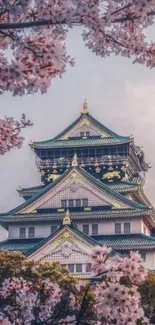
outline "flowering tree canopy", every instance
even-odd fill
[[[0,119],[0,155],[4,155],[7,152],[14,148],[20,148],[22,145],[24,138],[20,136],[21,129],[31,125],[33,124],[28,120],[26,118],[24,113],[19,121],[16,121],[12,118],[6,117],[2,119]]]
[[[50,85],[53,78],[58,75],[61,76],[65,70],[67,64],[73,65],[74,61],[67,54],[65,42],[68,30],[74,26],[83,25],[83,29],[82,36],[87,46],[97,55],[104,57],[108,56],[112,53],[119,54],[126,57],[133,57],[134,62],[144,63],[151,68],[155,66],[155,42],[148,43],[145,36],[146,29],[154,23],[155,7],[155,0],[50,0],[0,0],[0,92],[10,91],[15,95],[22,95],[26,93],[34,93],[38,91],[45,92]]]
[[[1,282],[0,289],[0,325],[39,325],[43,324],[58,325],[135,325],[149,325],[148,319],[144,316],[144,312],[141,306],[140,294],[137,290],[137,286],[145,280],[147,273],[141,262],[141,257],[136,253],[132,253],[130,257],[113,256],[112,260],[110,254],[111,250],[104,247],[95,247],[92,252],[92,269],[95,275],[92,279],[88,281],[84,280],[72,285],[69,290],[60,286],[57,282],[53,281],[40,279],[36,284],[23,278],[8,278]]]

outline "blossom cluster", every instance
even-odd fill
[[[108,248],[104,247],[95,247],[91,253],[92,261],[92,268],[95,272],[90,281],[80,280],[68,290],[60,287],[56,282],[50,282],[50,280],[44,280],[40,279],[40,283],[36,285],[29,281],[27,281],[22,278],[13,278],[5,279],[0,287],[0,325],[24,325],[42,324],[79,325],[83,324],[98,325],[149,325],[148,319],[144,316],[144,312],[141,306],[141,300],[140,295],[137,289],[139,284],[144,280],[147,274],[146,270],[142,265],[142,261],[140,257],[137,253],[131,253],[131,257],[114,256]]]
[[[0,92],[10,91],[15,95],[22,95],[26,93],[45,92],[51,84],[52,79],[57,76],[61,76],[65,72],[67,64],[74,65],[74,60],[67,54],[66,45],[66,40],[67,32],[74,26],[82,25],[83,29],[82,36],[88,48],[92,50],[95,54],[104,57],[108,56],[112,53],[119,54],[126,57],[133,57],[134,62],[138,62],[146,65],[151,68],[155,66],[155,42],[149,43],[146,38],[146,29],[154,23],[155,7],[155,0],[59,0],[0,0]]]
[[[22,145],[24,138],[20,136],[21,129],[32,125],[31,121],[26,119],[26,116],[23,114],[20,120],[21,121],[16,121],[12,118],[6,117],[2,119],[0,119],[0,155],[4,155],[7,152],[14,148],[20,148]]]

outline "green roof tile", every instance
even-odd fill
[[[146,210],[136,209],[131,210],[131,209],[125,209],[120,210],[116,209],[111,209],[113,210],[101,210],[95,211],[91,210],[87,211],[81,211],[71,212],[71,218],[74,220],[87,219],[91,218],[92,219],[99,219],[119,218],[123,217],[124,218],[142,216],[143,214],[146,215]],[[56,220],[61,221],[64,215],[64,212],[60,212],[42,213],[37,212],[39,213],[18,214],[10,215],[6,215],[0,216],[0,221],[2,224],[5,223],[19,222],[34,221],[39,221],[43,222],[47,221]]]
[[[105,184],[112,189],[120,192],[133,190],[137,190],[139,186],[135,183],[131,182],[123,182],[119,181],[121,182],[114,184],[111,183]],[[39,185],[38,186],[23,188],[17,190],[19,191],[17,192],[22,193],[23,197],[25,195],[31,196],[37,193],[44,188],[45,188],[45,186]]]
[[[25,253],[31,249],[39,243],[42,239],[40,238],[41,239],[35,238],[37,239],[11,239],[1,242],[0,243],[0,250],[18,251]]]
[[[115,250],[119,250],[140,249],[144,249],[142,250],[155,248],[155,237],[149,236],[147,236],[143,234],[136,234],[124,235],[126,234],[118,235],[108,235],[88,236],[86,235],[75,227],[71,226],[72,230],[79,236],[94,246],[94,245],[98,245],[111,247]],[[27,255],[29,255],[36,251],[53,238],[63,229],[61,228],[54,234],[53,234],[46,238],[42,239],[43,238],[29,239],[11,239],[6,241],[0,242],[0,250],[19,251]]]
[[[144,205],[134,201],[130,200],[119,193],[120,192],[115,191],[94,177],[83,169],[81,168],[77,168],[83,176],[102,190],[107,193],[111,196],[118,199],[119,200],[130,207],[134,209],[134,208],[138,209],[147,210],[149,209],[148,206]],[[16,213],[22,209],[26,208],[28,205],[34,202],[47,192],[66,177],[70,172],[72,168],[72,166],[70,169],[66,171],[58,178],[54,181],[52,182],[48,185],[42,188],[39,192],[34,195],[29,199],[25,202],[19,206],[6,213],[1,213],[0,216],[1,219],[1,216],[8,215]]]
[[[142,249],[148,248],[155,247],[155,237],[147,236],[143,234],[131,234],[127,235],[123,234],[121,235],[109,235],[97,236],[93,236],[94,239],[104,246],[104,245],[110,247],[117,249],[126,249],[131,247],[132,248],[144,248]]]
[[[80,147],[101,145],[105,145],[122,143],[126,143],[127,141],[127,139],[108,138],[89,138],[85,139],[78,139],[60,140],[54,141],[56,140],[49,140],[42,142],[35,142],[30,146],[37,148],[56,148],[75,147]]]
[[[36,148],[44,148],[65,147],[70,147],[74,146],[75,147],[101,145],[111,144],[124,143],[128,141],[131,141],[131,138],[126,136],[121,136],[117,134],[102,124],[92,116],[88,113],[86,115],[89,121],[93,124],[103,132],[109,133],[109,137],[101,138],[95,138],[91,137],[86,139],[76,139],[62,140],[58,140],[63,136],[79,122],[83,115],[82,115],[67,127],[64,131],[59,134],[54,138],[47,140],[38,142],[34,142],[30,144],[31,147]]]

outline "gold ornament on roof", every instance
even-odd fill
[[[123,209],[124,207],[121,203],[115,202],[114,204],[114,208],[117,209]]]
[[[68,208],[63,219],[63,225],[70,225],[71,223],[70,214]]]
[[[112,179],[114,179],[112,178],[117,177],[119,180],[121,178],[120,173],[119,171],[111,171],[113,172],[108,172],[103,175],[103,179],[109,179],[107,180]]]
[[[75,153],[72,160],[72,167],[77,167],[78,165],[77,154]]]
[[[85,100],[83,104],[82,113],[83,114],[87,114],[88,112],[88,105],[86,99]]]

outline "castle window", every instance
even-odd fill
[[[57,230],[57,225],[52,225],[51,228],[51,234],[55,233]]]
[[[86,137],[89,137],[90,136],[90,132],[88,130],[86,133]]]
[[[25,227],[21,227],[20,229],[19,227],[19,236],[21,239],[25,239],[26,237],[26,228]]]
[[[69,272],[74,273],[74,264],[68,264],[68,268]]]
[[[82,201],[83,205],[82,203],[83,207],[87,207],[88,205],[88,199],[84,199],[82,200],[83,202]]]
[[[69,201],[68,199],[68,207],[74,207],[74,200],[70,199]]]
[[[67,200],[61,200],[61,206],[62,208],[66,208],[67,206]]]
[[[115,234],[121,234],[121,223],[115,223]]]
[[[130,234],[130,223],[124,223],[124,233],[126,234]]]
[[[88,235],[89,235],[89,225],[88,224],[84,224],[83,227],[83,232]]]
[[[76,207],[81,207],[81,199],[76,199]]]
[[[146,253],[144,252],[140,252],[141,257],[144,263],[145,261],[146,263]]]
[[[80,137],[84,137],[84,132],[80,132]]]
[[[89,264],[86,264],[86,272],[91,272],[91,263],[87,263]]]
[[[82,264],[76,264],[76,273],[82,273]]]
[[[92,224],[92,235],[98,235],[98,224]]]
[[[28,230],[28,237],[30,238],[34,238],[35,236],[35,227],[29,227]]]

